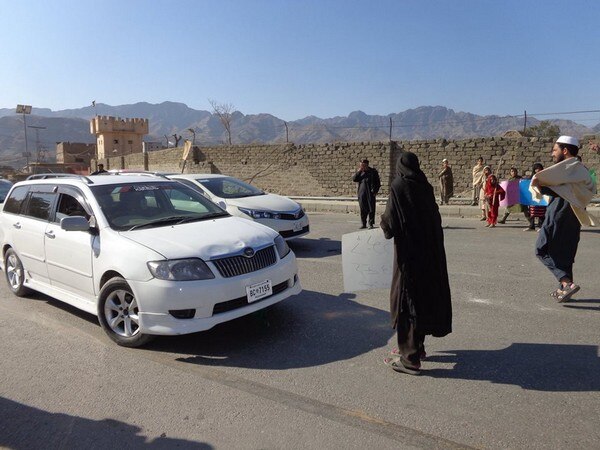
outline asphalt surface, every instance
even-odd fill
[[[442,339],[426,339],[428,358],[419,377],[395,373],[381,363],[396,341],[389,324],[387,290],[344,293],[341,266],[341,235],[358,229],[359,221],[354,214],[311,214],[311,234],[290,244],[298,257],[303,293],[264,312],[193,335],[159,338],[142,350],[117,347],[104,335],[95,318],[40,294],[22,300],[11,295],[4,280],[0,282],[0,446],[17,449],[54,448],[355,448],[600,448],[600,276],[600,230],[583,230],[575,268],[576,279],[583,288],[572,303],[558,304],[548,295],[556,285],[551,275],[532,255],[536,233],[523,232],[524,220],[487,230],[475,219],[444,218],[446,243],[454,311],[454,333]]]

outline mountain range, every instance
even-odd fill
[[[458,112],[442,106],[424,106],[397,113],[382,115],[369,115],[361,111],[355,111],[346,116],[323,118],[309,116],[299,120],[287,122],[288,141],[298,144],[332,142],[376,141],[389,140],[391,119],[393,140],[408,140],[441,138],[456,139],[502,135],[505,131],[523,129],[523,117],[490,115],[484,116],[463,112]],[[195,129],[195,141],[197,145],[210,145],[227,143],[227,135],[217,115],[208,111],[193,109],[182,103],[166,102],[155,104],[141,102],[133,104],[115,106],[99,103],[95,106],[55,111],[45,108],[33,108],[32,114],[26,117],[28,150],[35,157],[39,148],[47,161],[54,161],[56,143],[62,141],[92,143],[96,140],[89,130],[89,120],[96,115],[149,118],[149,134],[144,141],[160,141],[166,146],[168,141],[173,141],[173,133],[191,139],[192,135],[188,130]],[[286,122],[270,114],[257,114],[245,115],[236,110],[231,117],[232,144],[263,143],[286,143]],[[25,163],[23,152],[25,148],[23,117],[15,114],[15,109],[0,108],[0,165],[11,165],[16,167]],[[559,119],[549,121],[559,126],[562,133],[578,136],[600,132],[600,123],[590,128],[572,121]],[[527,126],[539,123],[535,117],[528,117]],[[45,128],[36,130],[30,126]]]

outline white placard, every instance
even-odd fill
[[[374,289],[389,289],[391,285],[394,248],[393,239],[388,240],[384,237],[382,229],[375,229],[346,234],[342,236],[342,259],[344,283],[344,292],[350,292]]]

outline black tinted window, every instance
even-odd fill
[[[7,198],[4,207],[4,211],[10,213],[19,214],[22,205],[27,195],[28,190],[28,186],[21,186],[15,188],[12,192],[9,198]]]
[[[84,206],[74,197],[68,194],[61,194],[59,199],[55,221],[59,223],[61,218],[72,216],[82,216],[89,220],[90,216],[85,210]]]
[[[12,186],[12,183],[6,182],[0,182],[0,202],[4,201],[9,191]]]
[[[35,192],[37,193],[32,193],[29,201],[27,207],[25,214],[32,217],[45,220],[49,219],[51,207],[56,194],[50,193],[43,193]]]

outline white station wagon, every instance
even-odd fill
[[[199,189],[209,199],[228,211],[232,215],[255,221],[267,226],[278,232],[283,238],[287,240],[307,235],[309,231],[309,220],[300,204],[286,197],[275,194],[265,192],[251,185],[233,177],[216,174],[174,174],[167,177]]]
[[[170,335],[190,333],[209,329],[216,325],[267,307],[301,291],[295,256],[281,236],[268,227],[232,216],[194,190],[178,182],[156,177],[107,175],[87,177],[42,177],[15,184],[5,202],[0,217],[1,260],[9,287],[16,296],[24,296],[29,288],[46,294],[97,316],[104,331],[119,345],[135,347],[145,344],[154,335]]]

